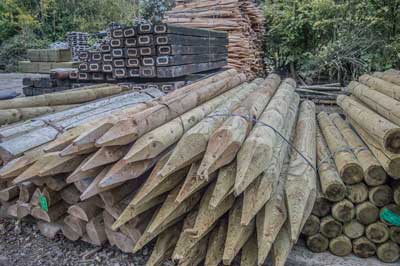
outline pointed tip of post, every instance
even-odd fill
[[[115,179],[119,172],[128,164],[125,161],[121,160],[114,164],[104,177],[98,184],[100,188],[106,188],[109,186],[111,186],[119,182],[120,181],[116,180]]]
[[[73,141],[74,146],[75,145],[81,145],[94,144],[96,141],[98,139],[105,134],[108,130],[112,128],[113,124],[111,123],[106,123],[108,122],[101,124],[87,132],[81,135]]]
[[[138,138],[138,134],[136,128],[131,125],[133,124],[126,124],[129,123],[125,121],[121,121],[112,127],[105,133],[99,138],[96,141],[96,146],[120,146],[129,144],[136,140]]]
[[[130,163],[136,162],[149,159],[152,159],[156,156],[152,156],[148,154],[146,147],[144,147],[140,149],[136,149],[134,145],[131,150],[128,153],[123,159]]]

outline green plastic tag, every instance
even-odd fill
[[[397,214],[393,212],[386,208],[381,212],[381,219],[392,225],[399,227],[400,227],[400,215]]]
[[[42,194],[40,196],[40,204],[42,209],[46,212],[48,212],[49,209],[48,206],[47,198]]]

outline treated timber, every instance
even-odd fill
[[[177,25],[169,24],[159,24],[154,26],[154,33],[157,34],[174,34],[186,36],[193,36],[206,37],[223,38],[227,38],[228,34],[226,32],[220,31],[208,30],[192,28]]]
[[[337,104],[343,109],[347,116],[353,120],[366,131],[370,134],[370,136],[376,140],[384,149],[394,153],[400,153],[400,146],[399,142],[400,134],[400,127],[381,116],[370,109],[347,96],[340,95],[337,99]]]
[[[369,87],[378,91],[388,96],[397,100],[400,100],[400,85],[397,85],[375,77],[368,75],[362,75],[359,79],[360,82],[365,85],[369,86]]]
[[[5,202],[10,201],[19,196],[20,190],[18,186],[16,185],[14,185],[0,191],[0,200]]]
[[[68,214],[69,214],[84,221],[89,222],[90,219],[94,217],[102,211],[101,206],[103,206],[103,204],[100,198],[96,197],[90,199],[76,204],[71,206],[68,210]]]
[[[188,229],[192,228],[194,225],[196,217],[198,213],[198,211],[196,207],[194,210],[193,210],[184,218],[182,226],[181,231],[178,235],[179,237],[171,257],[174,261],[179,261],[183,260],[190,250],[195,246],[199,239],[195,239],[190,237],[190,235],[185,231]]]
[[[228,91],[220,95],[187,112],[165,124],[147,133],[138,139],[133,145],[127,154],[125,155],[124,160],[131,162],[153,158],[157,156],[179,140],[184,134],[198,123],[205,117],[222,103],[230,98],[240,91],[243,88],[239,86]]]
[[[157,70],[156,74],[157,78],[175,78],[180,77],[194,73],[204,72],[209,70],[221,68],[227,65],[228,64],[226,60],[221,60],[219,61],[203,63],[197,63],[175,66],[161,66],[157,67],[156,72]]]
[[[290,231],[290,238],[292,242],[296,242],[304,225],[305,221],[311,213],[312,209],[309,212],[308,207],[314,205],[316,198],[317,191],[316,184],[316,128],[315,105],[309,101],[305,101],[300,105],[299,116],[295,133],[294,146],[298,150],[292,152],[288,170],[287,181],[286,179],[285,189],[288,212],[288,227]],[[306,158],[308,162],[305,161],[304,157]],[[300,157],[299,151],[302,155]]]
[[[218,46],[223,46],[228,45],[228,39],[224,38],[207,37],[203,37],[189,36],[173,34],[164,34],[166,35],[162,35],[156,36],[156,37],[155,41],[158,46],[161,45],[170,45],[179,43],[181,45],[189,46],[193,45]]]
[[[281,229],[274,243],[271,251],[271,255],[272,265],[275,266],[285,266],[287,260],[290,252],[294,244],[291,240],[290,233],[290,227],[288,221],[287,221],[283,227]]]
[[[172,44],[174,45],[161,45],[157,47],[158,56],[159,55],[168,55],[172,56],[179,55],[189,55],[206,54],[211,52],[219,54],[224,54],[228,53],[228,49],[224,46],[195,46],[197,45],[190,46],[178,45]]]
[[[290,105],[290,109],[285,121],[284,129],[281,133],[284,139],[280,137],[273,150],[272,160],[267,165],[266,169],[244,192],[244,197],[243,202],[244,206],[242,214],[242,223],[247,224],[251,221],[268,201],[276,188],[278,184],[278,181],[281,177],[286,178],[289,157],[288,152],[288,144],[285,139],[290,139],[296,125],[296,120],[300,101],[298,95],[295,95]]]
[[[389,241],[377,247],[377,257],[382,261],[386,263],[392,263],[397,261],[400,257],[400,246],[397,244],[391,241]]]
[[[163,56],[158,56],[156,59],[156,66],[160,67],[169,66],[175,66],[198,63],[204,63],[220,61],[226,58],[228,54],[215,54],[214,51],[209,51],[211,52],[210,54],[188,55]]]
[[[202,120],[183,135],[165,166],[160,170],[159,175],[163,176],[167,176],[201,158],[205,151],[212,133],[228,118],[225,116],[217,116],[217,114],[228,114],[239,105],[242,100],[246,98],[249,94],[257,88],[257,84],[255,83],[243,85],[241,90],[233,97],[229,99],[215,110],[207,117]]]
[[[395,72],[391,72],[389,69],[389,71],[383,72],[376,72],[372,75],[375,77],[386,81],[400,86],[400,74]]]
[[[239,197],[234,204],[229,213],[229,217],[228,228],[223,257],[223,263],[226,265],[230,265],[233,261],[235,257],[250,238],[255,231],[255,218],[247,225],[241,225],[241,216],[243,205],[243,197]]]
[[[228,229],[228,223],[227,219],[222,218],[219,223],[211,233],[209,239],[209,245],[205,261],[205,265],[212,266],[218,266],[222,263],[224,250],[224,246]]]
[[[366,237],[371,241],[376,244],[381,244],[386,242],[389,240],[390,234],[389,227],[383,223],[381,222],[377,222],[367,226],[365,232]]]
[[[321,222],[320,218],[314,215],[311,215],[307,220],[303,228],[301,233],[306,236],[311,236],[316,234],[320,232],[320,226]]]
[[[330,115],[331,119],[342,135],[355,155],[364,171],[364,180],[368,185],[372,186],[376,186],[381,185],[385,183],[387,179],[387,174],[383,168],[372,154],[371,152],[357,134],[351,129],[350,125],[341,118],[339,114],[335,113]]]
[[[357,239],[363,236],[365,232],[365,226],[356,220],[353,220],[348,223],[345,223],[343,226],[343,234],[350,238],[351,239]]]
[[[279,76],[275,74],[271,74],[261,83],[259,87],[248,96],[232,113],[233,116],[228,118],[213,134],[210,138],[208,145],[199,170],[199,176],[205,178],[211,173],[224,166],[232,162],[244,141],[255,123],[254,121],[250,121],[249,119],[258,119],[273,96],[279,85],[281,80]]]
[[[352,244],[351,240],[347,237],[343,235],[341,235],[336,238],[332,239],[329,244],[329,249],[331,253],[337,256],[342,257],[348,256],[352,251]]]
[[[318,119],[320,126],[322,132],[324,136],[334,160],[339,173],[344,183],[349,185],[358,183],[362,181],[364,177],[364,172],[359,162],[344,138],[340,132],[334,124],[331,118],[326,112],[322,112],[318,114]]]
[[[325,237],[329,239],[332,239],[337,237],[341,235],[343,230],[343,227],[341,223],[331,216],[327,216],[321,219],[320,229],[320,233]]]
[[[332,216],[337,220],[344,223],[349,222],[355,217],[356,213],[355,214],[356,211],[354,205],[351,201],[350,201],[346,199],[336,203],[332,206]]]
[[[221,168],[218,172],[218,174],[215,187],[214,188],[210,201],[210,206],[214,208],[216,207],[231,194],[233,194],[233,187],[235,182],[236,172],[236,166],[237,168],[236,160],[228,165]]]
[[[232,78],[218,81],[210,84],[210,80],[205,80],[197,82],[195,88],[194,86],[181,90],[184,91],[188,91],[187,93],[165,101],[161,100],[160,104],[133,115],[130,119],[120,121],[108,131],[101,138],[96,141],[97,145],[106,146],[125,145],[130,143],[151,130],[175,118],[193,108],[236,86],[245,81],[245,77],[240,74]],[[206,84],[205,86],[199,88],[202,84]]]
[[[329,246],[329,239],[328,239],[321,234],[317,234],[312,236],[307,237],[306,241],[306,245],[308,249],[315,253],[321,253],[327,251]]]
[[[346,195],[346,187],[342,180],[332,159],[332,156],[321,131],[320,127],[317,127],[316,137],[317,147],[317,164],[321,189],[326,198],[334,202],[340,201],[344,199]]]
[[[154,248],[150,257],[146,263],[146,266],[157,266],[162,265],[163,262],[171,257],[175,246],[178,240],[182,225],[180,223],[169,228],[162,233],[158,237]]]
[[[400,103],[399,101],[376,90],[370,88],[360,83],[354,81],[350,83],[348,87],[352,95],[356,96],[357,98],[370,108],[387,119],[394,123],[398,125],[400,124]]]
[[[106,242],[107,238],[105,231],[104,224],[103,216],[100,212],[96,217],[92,218],[86,225],[86,231],[88,236],[91,241],[91,243],[95,245],[100,246]]]
[[[246,266],[256,266],[258,265],[257,254],[258,247],[257,246],[257,238],[256,234],[253,234],[242,248],[241,259],[241,264],[239,265]]]
[[[392,153],[386,150],[374,139],[360,126],[354,121],[355,120],[350,119],[351,124],[356,130],[358,134],[363,140],[367,145],[370,150],[381,165],[390,176],[396,179],[400,179],[400,155]]]
[[[378,221],[379,217],[379,208],[378,208],[373,204],[367,201],[356,206],[355,210],[355,214],[357,219],[360,223],[364,225],[368,225]]]
[[[60,202],[51,207],[50,207],[48,212],[44,211],[41,207],[36,207],[32,208],[31,215],[35,218],[39,220],[42,220],[49,223],[57,221],[59,218],[65,214],[68,208],[68,204],[62,201],[60,201]]]
[[[235,189],[235,195],[239,195],[244,192],[247,187],[262,173],[266,170],[266,164],[264,163],[271,160],[273,152],[273,148],[279,140],[279,136],[276,131],[280,132],[283,130],[285,123],[285,118],[290,109],[290,105],[295,97],[294,88],[296,84],[294,80],[288,79],[281,84],[276,93],[260,117],[258,122],[254,127],[240,149],[237,155],[237,170],[234,189]],[[263,123],[266,123],[275,129],[275,131],[269,127],[264,126]]]
[[[69,227],[69,229],[76,233],[79,237],[82,237],[86,232],[86,224],[88,223],[78,218],[71,215],[68,215],[64,218],[63,223]]]
[[[392,188],[388,185],[380,185],[382,186],[377,186],[370,189],[369,191],[369,195],[368,197],[371,203],[378,207],[383,207],[393,202],[393,196],[394,194]]]
[[[347,191],[348,191],[347,195],[347,199],[351,201],[352,203],[357,204],[361,203],[367,200],[368,199],[369,191],[367,185],[364,183],[363,182],[356,184],[347,186]]]
[[[361,258],[368,258],[374,256],[376,253],[376,245],[366,238],[365,237],[361,237],[361,238],[354,240],[352,244],[353,244],[353,251],[355,255]]]

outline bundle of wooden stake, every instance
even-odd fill
[[[80,104],[108,97],[122,93],[128,89],[116,85],[104,84],[98,84],[100,85],[90,86],[84,88],[56,93],[52,93],[29,97],[23,97],[6,100],[2,100],[0,103],[0,126],[45,115],[45,114],[57,112],[73,108]]]
[[[346,256],[352,252],[357,256],[364,258],[376,256],[383,262],[396,262],[400,256],[400,167],[399,163],[400,155],[399,143],[400,137],[400,96],[400,72],[392,70],[384,73],[377,73],[360,77],[359,82],[352,82],[349,86],[352,96],[339,96],[337,102],[347,116],[348,123],[339,115],[335,113],[329,115],[324,112],[318,114],[319,128],[317,134],[317,163],[319,171],[319,191],[313,212],[303,230],[309,249],[315,252],[322,252],[328,250],[338,256]]]
[[[160,265],[169,258],[183,265],[198,265],[205,260],[205,265],[231,264],[237,256],[243,265],[263,265],[270,253],[274,265],[284,265],[292,246],[296,243],[317,198],[316,179],[316,120],[314,103],[307,101],[301,103],[295,91],[296,82],[291,79],[282,81],[278,75],[272,74],[265,79],[257,79],[247,84],[245,75],[233,70],[228,70],[175,91],[155,101],[136,105],[99,122],[86,125],[83,130],[60,135],[53,141],[8,163],[0,171],[0,179],[7,182],[7,188],[0,192],[0,198],[10,215],[20,218],[30,215],[39,220],[39,227],[45,235],[52,237],[60,230],[68,239],[85,241],[97,245],[108,242],[125,252],[136,253],[153,240],[155,246],[147,265]]]
[[[254,77],[258,75],[263,75],[265,70],[263,55],[263,36],[265,31],[264,24],[264,17],[261,9],[252,0],[209,0],[205,1],[197,0],[182,0],[177,2],[176,6],[170,11],[166,12],[165,22],[171,24],[176,24],[195,28],[210,29],[221,31],[225,31],[229,33],[228,57],[228,65],[246,73],[248,77]]]

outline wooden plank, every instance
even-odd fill
[[[200,63],[213,62],[220,61],[226,59],[228,55],[226,54],[216,54],[212,53],[212,54],[187,55],[162,56],[157,57],[156,61],[156,65],[159,66],[173,66],[189,64]],[[215,52],[213,51],[208,51],[211,52]]]
[[[192,55],[211,54],[211,52],[217,54],[227,54],[228,52],[228,48],[224,46],[204,46],[194,45],[190,46],[178,45],[162,45],[157,47],[157,53],[159,56],[166,55]]]
[[[181,77],[189,74],[207,71],[209,70],[216,69],[220,68],[227,65],[227,60],[223,60],[221,61],[207,63],[191,64],[177,66],[163,67],[157,67],[157,77],[160,78],[170,78]]]

